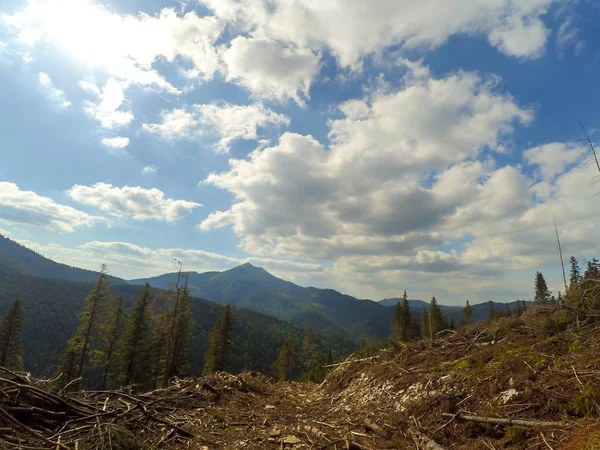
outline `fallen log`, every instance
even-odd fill
[[[390,435],[390,433],[386,430],[377,424],[373,422],[367,418],[368,419],[365,419],[363,423],[366,429],[373,432],[374,433],[378,436],[384,439],[389,439]]]
[[[413,440],[418,447],[424,450],[447,450],[431,438],[425,434],[411,427],[408,427],[407,433]]]
[[[443,413],[443,416],[450,417],[455,417],[462,420],[483,423],[521,426],[530,427],[567,427],[570,425],[566,422],[554,421],[545,421],[524,419],[512,418],[500,418],[476,416],[476,415],[459,414],[455,415],[447,413]]]

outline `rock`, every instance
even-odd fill
[[[283,444],[290,445],[298,444],[298,443],[302,442],[300,439],[295,436],[291,435],[289,436],[287,436],[282,440]]]

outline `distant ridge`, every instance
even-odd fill
[[[9,268],[24,274],[49,278],[64,280],[84,282],[94,281],[98,276],[98,272],[78,268],[55,262],[20,244],[0,234],[0,263]],[[116,277],[111,277],[112,282],[120,283],[124,283],[124,280]]]

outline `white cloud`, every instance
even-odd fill
[[[0,235],[2,235],[6,237],[11,235],[12,233],[9,231],[5,229],[1,228],[0,229]]]
[[[57,89],[54,85],[49,75],[43,72],[38,73],[38,78],[39,82],[48,98],[57,104],[60,109],[64,109],[68,108],[71,104],[71,102],[67,100],[64,91]]]
[[[27,224],[61,232],[71,232],[80,227],[89,227],[101,219],[87,214],[68,206],[59,204],[47,197],[41,196],[31,191],[22,191],[16,184],[8,182],[0,182],[0,218],[9,222]]]
[[[572,47],[576,55],[580,53],[585,46],[584,41],[579,38],[580,30],[574,25],[574,21],[572,17],[567,17],[562,23],[559,28],[556,37],[556,42],[559,48],[563,51],[569,47]]]
[[[347,114],[330,122],[331,147],[327,149],[312,137],[289,133],[282,135],[277,145],[253,152],[248,160],[231,160],[229,172],[209,175],[205,182],[231,192],[236,199],[230,210],[213,212],[199,226],[204,230],[232,224],[248,252],[288,257],[335,258],[346,254],[409,251],[419,247],[442,245],[444,240],[437,227],[463,204],[479,195],[478,179],[485,177],[487,169],[480,164],[474,169],[469,166],[462,171],[476,180],[464,187],[454,182],[429,187],[431,173],[438,173],[441,180],[450,178],[441,176],[448,168],[478,156],[484,148],[505,151],[505,137],[511,133],[515,122],[530,123],[532,113],[517,106],[511,98],[497,93],[493,85],[470,73],[461,73],[442,79],[408,77],[404,86],[396,91],[374,91],[358,103],[345,104],[339,109]]]
[[[142,174],[154,174],[158,172],[158,167],[156,166],[144,166],[142,170]]]
[[[180,108],[161,112],[161,123],[155,124],[143,124],[143,130],[150,133],[155,134],[168,141],[172,141],[179,138],[186,137],[192,137],[201,134],[201,130],[196,129],[199,122],[193,113],[189,112],[184,109]]]
[[[102,183],[97,183],[91,186],[74,185],[68,192],[71,198],[80,203],[93,206],[116,217],[123,218],[130,217],[135,220],[164,220],[170,222],[180,220],[192,213],[193,209],[203,205],[199,203],[185,200],[178,200],[166,198],[164,193],[156,188],[148,189],[133,186],[115,187],[110,184]]]
[[[106,263],[111,274],[121,277],[128,278],[148,277],[176,270],[173,263],[175,259],[184,263],[184,270],[203,272],[217,270],[226,270],[246,262],[261,266],[275,274],[289,278],[294,275],[302,277],[313,274],[321,274],[326,270],[318,264],[280,260],[269,258],[252,258],[238,259],[219,254],[198,249],[178,248],[158,248],[154,249],[125,242],[90,241],[76,247],[67,247],[56,244],[39,244],[35,242],[20,239],[20,243],[56,261],[96,271],[101,264]]]
[[[86,65],[91,69],[100,68],[126,84],[133,83],[153,86],[174,94],[181,92],[153,68],[152,64],[159,58],[172,62],[178,57],[191,61],[198,75],[204,78],[211,78],[218,66],[218,56],[213,44],[221,33],[223,26],[214,16],[200,17],[193,11],[179,16],[174,9],[166,8],[157,15],[120,15],[99,4],[86,0],[32,0],[22,9],[0,17],[17,35],[22,44],[32,47],[38,43],[47,43],[72,56],[78,63]]]
[[[270,39],[238,36],[231,41],[230,47],[223,52],[223,58],[226,69],[227,80],[236,82],[249,89],[255,96],[283,100],[290,98],[303,105],[303,97],[308,99],[311,83],[320,70],[319,56],[313,53],[310,49],[291,47]]]
[[[549,32],[542,20],[547,10],[559,0],[455,0],[451,2],[441,2],[437,0],[375,0],[367,2],[360,0],[331,0],[327,2],[316,2],[309,0],[300,0],[292,2],[265,2],[261,0],[202,0],[223,21],[235,23],[241,31],[248,31],[259,37],[291,43],[297,47],[319,49],[327,46],[337,56],[342,66],[358,67],[363,56],[380,52],[386,48],[394,45],[406,50],[435,48],[445,43],[450,36],[457,34],[486,36],[492,45],[508,55],[523,58],[536,58],[543,52]]]
[[[115,149],[123,149],[127,147],[129,145],[130,141],[128,137],[124,137],[118,136],[120,137],[108,138],[103,138],[101,142],[102,142],[102,144],[108,147]]]
[[[86,101],[84,109],[88,114],[99,121],[102,127],[110,129],[120,127],[127,126],[133,121],[134,117],[133,113],[121,109],[125,99],[123,88],[120,83],[113,78],[109,78],[107,81],[100,94],[100,101],[96,103],[90,101]],[[86,86],[86,90],[94,92],[89,86]]]
[[[260,104],[246,105],[233,105],[225,103],[222,104],[197,104],[192,106],[189,111],[181,108],[163,112],[161,124],[143,124],[143,129],[148,132],[159,135],[164,139],[170,141],[183,138],[193,138],[204,135],[217,135],[218,141],[213,145],[216,151],[222,153],[228,152],[230,144],[233,140],[240,139],[255,140],[259,139],[258,129],[268,126],[287,126],[291,122],[287,116],[276,113]]]
[[[575,144],[568,144],[555,142],[528,149],[523,154],[526,161],[532,165],[537,165],[544,179],[551,180],[555,175],[563,173],[568,166],[581,161],[584,154],[579,146]]]

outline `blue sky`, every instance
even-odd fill
[[[141,2],[76,0],[7,1],[0,6],[0,232],[58,261],[93,269],[105,261],[113,274],[128,278],[154,275],[171,270],[175,257],[189,270],[223,270],[248,261],[300,284],[334,288],[361,297],[379,299],[407,290],[414,299],[435,296],[444,303],[531,298],[534,271],[543,269],[554,291],[561,289],[552,218],[557,217],[565,252],[586,260],[598,254],[598,203],[588,151],[575,141],[581,138],[580,120],[595,140],[600,122],[598,71],[600,64],[600,6],[585,0],[457,0],[453,2],[394,0],[273,1],[253,0],[153,1]]]

